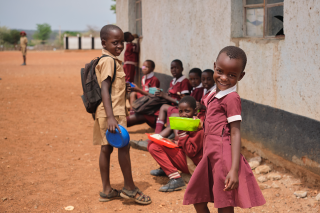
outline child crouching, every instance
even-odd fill
[[[200,161],[202,157],[202,149],[203,130],[193,132],[179,131],[179,137],[177,142],[178,148],[168,148],[150,141],[148,145],[148,150],[152,156],[157,162],[161,168],[156,170],[152,170],[150,173],[155,176],[168,176],[170,180],[168,183],[160,188],[159,191],[166,192],[170,192],[180,190],[186,186],[178,171],[179,170],[187,174],[193,173],[195,167]],[[190,96],[186,96],[180,100],[179,105],[179,117],[192,118],[196,115],[196,100]]]

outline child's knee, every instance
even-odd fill
[[[110,145],[105,145],[101,146],[101,152],[105,154],[111,154],[113,151],[113,147]]]
[[[136,98],[137,93],[135,92],[131,92],[130,95],[131,100],[132,98]]]

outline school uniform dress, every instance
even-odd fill
[[[241,101],[239,96],[236,92],[236,86],[217,93],[214,89],[204,101],[207,107],[206,117],[204,124],[204,132],[203,157],[190,180],[184,196],[183,205],[207,202],[214,202],[215,208],[222,208],[230,206],[245,208],[249,208],[262,205],[266,202],[263,196],[249,165],[244,157],[240,154],[239,171],[239,185],[237,189],[229,191],[222,191],[225,187],[225,179],[231,168],[232,160],[230,133],[230,123],[236,121],[241,121]]]
[[[148,74],[143,76],[141,82],[142,90],[146,92],[149,92],[149,88],[151,87],[155,87],[159,88],[160,86],[160,82],[157,77],[154,76],[154,72],[152,72]],[[144,96],[144,95],[138,92],[137,93],[137,98],[139,98],[143,96]]]
[[[178,101],[180,101],[181,97],[179,96],[181,95],[184,94],[190,94],[191,89],[192,91],[192,86],[190,85],[189,80],[184,76],[182,76],[178,79],[174,78],[171,82],[170,85],[168,92],[170,97],[171,97],[177,100]],[[169,117],[174,113],[178,113],[178,107],[176,106],[171,106],[173,107],[169,107],[167,111],[167,124],[169,124]],[[179,95],[178,93],[180,93],[180,95]],[[173,105],[175,105],[174,103]]]
[[[123,68],[126,75],[126,81],[133,82],[136,70],[136,68],[138,64],[138,53],[134,52],[134,46],[136,46],[132,43],[130,42],[126,44],[126,49],[124,55],[124,64]]]
[[[216,85],[214,85],[214,86],[207,90],[208,89],[204,89],[203,91],[203,95],[200,102],[201,105],[205,105],[204,101],[210,93],[211,91],[216,89]],[[200,119],[204,119],[205,118],[205,114],[206,110],[202,109],[198,114],[198,116]]]
[[[191,92],[190,96],[194,97],[197,102],[200,102],[203,96],[204,90],[203,85],[202,87],[202,83],[200,83],[200,85],[196,87],[193,88]]]
[[[179,148],[169,148],[155,143],[149,140],[148,146],[148,150],[152,156],[160,166],[166,174],[168,176],[173,173],[177,172],[179,170],[184,173],[188,174],[193,173],[195,166],[199,163],[202,158],[203,140],[204,131],[202,130],[198,131],[192,132],[179,131],[179,135],[178,144]]]
[[[102,81],[103,81],[109,77],[113,78],[114,72],[114,59],[116,63],[116,78],[112,84],[111,97],[113,112],[115,118],[119,124],[126,128],[127,127],[126,112],[126,107],[125,103],[126,99],[126,87],[125,74],[122,65],[122,61],[120,60],[109,52],[103,48],[102,54],[112,56],[110,57],[105,57],[100,59],[95,69],[96,74],[100,89]],[[107,145],[109,144],[106,138],[105,134],[108,127],[107,121],[107,117],[103,103],[103,102],[97,107],[95,115],[95,120],[93,134],[93,145]]]

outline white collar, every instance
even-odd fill
[[[172,85],[174,85],[178,82],[182,82],[186,77],[182,75],[179,79],[174,78],[172,81]]]
[[[236,85],[228,89],[221,91],[220,91],[214,96],[218,99],[220,99],[225,96],[232,92],[236,92],[237,87]],[[216,88],[210,92],[210,94],[216,91]]]
[[[194,90],[198,88],[202,88],[202,83],[200,83],[197,87],[193,87],[193,91]]]
[[[143,84],[145,84],[145,81],[148,79],[152,78],[154,76],[154,72],[150,72],[149,74],[145,75],[144,74],[142,81],[143,79]]]
[[[204,89],[204,94],[206,94],[206,93],[211,91],[215,89],[216,89],[216,84],[209,89],[210,90]]]

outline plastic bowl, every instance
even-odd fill
[[[116,129],[116,133],[112,133],[107,130],[106,133],[106,138],[109,144],[114,147],[119,148],[121,148],[127,146],[129,144],[130,138],[128,131],[122,126],[120,125],[118,125],[121,131],[121,135],[118,130],[119,129]]]
[[[161,91],[163,90],[156,87],[150,87],[149,90],[150,95],[151,94],[155,94],[155,92],[159,91],[157,90]]]
[[[198,127],[200,123],[200,119],[187,118],[181,117],[169,117],[170,125],[171,129],[187,131],[197,131]]]

